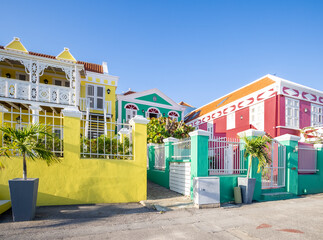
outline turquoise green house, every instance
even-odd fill
[[[118,123],[128,123],[130,119],[138,115],[144,116],[146,118],[157,118],[162,116],[171,118],[179,121],[183,120],[185,107],[181,106],[163,93],[157,88],[152,89],[140,92],[135,92],[130,90],[122,94],[117,95],[117,102],[116,106],[117,112],[117,119]]]

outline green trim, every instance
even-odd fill
[[[146,101],[149,102],[159,103],[160,104],[168,105],[172,106],[172,104],[167,101],[163,98],[158,95],[159,94],[153,93],[155,94],[151,94],[144,96],[142,96],[135,99]],[[156,101],[152,100],[155,98],[153,97],[156,97]]]
[[[145,117],[146,117],[146,113],[149,108],[153,107],[158,109],[162,115],[163,116],[168,117],[168,113],[171,111],[174,111],[178,113],[179,115],[178,121],[181,121],[182,119],[182,112],[180,111],[158,107],[152,106],[148,104],[140,104],[132,102],[124,101],[122,101],[121,110],[122,115],[121,118],[121,122],[125,122],[126,120],[126,112],[125,105],[130,103],[136,105],[139,109],[136,114]],[[144,113],[141,111],[144,110]],[[118,115],[119,117],[119,112]]]
[[[208,144],[209,136],[196,135],[191,137],[191,190],[191,199],[193,199],[194,198],[193,193],[193,179],[196,177],[204,177],[208,176]]]

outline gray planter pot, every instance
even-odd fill
[[[252,203],[253,196],[256,182],[256,179],[254,178],[238,177],[238,185],[241,189],[242,197],[242,202],[246,204],[248,204]]]
[[[13,217],[13,221],[27,221],[32,220],[35,216],[36,205],[38,188],[39,178],[29,178],[26,180],[19,178],[9,180],[10,195],[11,199]]]

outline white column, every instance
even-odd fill
[[[36,124],[39,123],[39,111],[41,111],[42,110],[40,106],[38,105],[31,105],[30,108],[32,111],[32,124]]]

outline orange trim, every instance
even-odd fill
[[[228,105],[228,104],[255,92],[272,84],[276,82],[268,77],[264,77],[266,78],[261,79],[234,92],[224,96],[221,98],[206,105],[202,107],[197,109],[188,115],[186,118],[189,122],[195,119],[215,110],[221,107]],[[194,116],[193,115],[198,112],[200,112],[193,117],[195,118],[190,118],[190,116]]]

